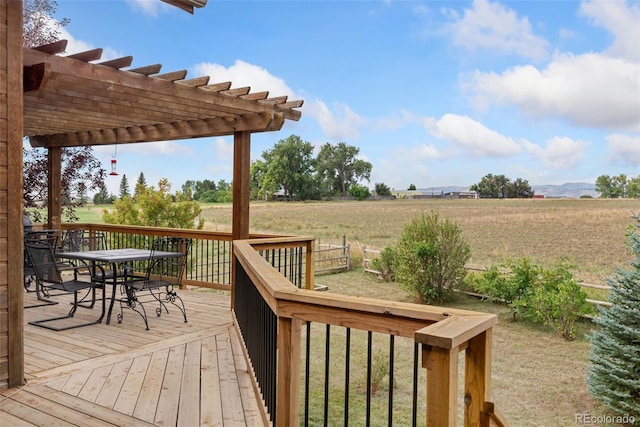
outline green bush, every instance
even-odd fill
[[[475,276],[472,285],[475,291],[487,296],[490,300],[507,304],[511,308],[514,320],[518,313],[536,322],[554,327],[566,340],[572,340],[575,336],[574,329],[576,320],[581,317],[592,313],[592,307],[586,300],[586,294],[572,275],[569,264],[561,262],[552,268],[547,269],[535,264],[528,258],[523,258],[516,262],[509,262],[501,268],[493,266],[483,273]]]
[[[428,215],[422,215],[414,219],[406,225],[395,249],[395,261],[393,266],[397,280],[424,303],[442,303],[449,299],[453,290],[459,286],[467,273],[466,264],[470,257],[470,250],[469,246],[462,236],[461,229],[457,224],[446,219],[442,221],[435,211]]]
[[[514,320],[519,312],[526,310],[526,303],[527,297],[541,272],[541,268],[533,263],[529,258],[522,258],[516,262],[511,261],[500,267],[493,265],[485,272],[477,276],[472,284],[475,291],[487,296],[491,301],[504,303],[510,307]]]
[[[567,341],[575,339],[574,327],[577,319],[593,312],[592,306],[586,300],[586,294],[572,275],[567,264],[560,263],[555,268],[544,270],[540,281],[528,296],[527,301],[527,316],[540,323],[554,327]]]
[[[391,282],[395,280],[394,264],[396,255],[394,247],[387,247],[381,251],[379,257],[375,258],[371,261],[371,267],[375,270],[381,272],[382,278],[387,282]]]

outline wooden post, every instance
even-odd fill
[[[59,147],[48,148],[47,164],[48,166],[48,228],[51,229],[61,230],[62,200],[62,179],[61,175],[62,161],[61,157],[62,149]]]
[[[442,348],[423,345],[422,350],[423,367],[427,369],[427,389],[426,393],[427,421],[426,425],[436,427],[452,427],[456,425],[457,411],[457,398],[458,360],[459,348],[446,349]]]
[[[299,424],[300,389],[300,368],[301,346],[301,322],[295,319],[279,317],[278,321],[278,325],[277,348],[278,346],[277,368],[276,425],[279,427],[287,427]]]
[[[250,132],[236,132],[234,135],[234,149],[233,184],[232,231],[232,236],[233,240],[246,239],[249,237],[249,212],[250,190],[250,146],[251,136]]]
[[[306,248],[306,259],[305,268],[306,266],[305,275],[305,288],[309,290],[313,290],[315,286],[314,281],[315,271],[315,241],[311,240],[307,241]]]
[[[491,389],[491,364],[492,328],[471,339],[465,353],[465,391],[464,400],[465,404],[464,415],[464,426],[478,426],[482,425],[482,413],[485,407],[485,402],[490,401]]]
[[[251,136],[250,132],[244,131],[234,133],[234,157],[233,161],[232,204],[232,240],[248,239],[249,235],[249,224],[250,178],[250,148]],[[231,307],[235,309],[235,277],[236,259],[232,248],[231,283]]]
[[[0,386],[17,387],[24,384],[24,353],[23,262],[24,258],[23,241],[23,158],[22,154],[23,120],[23,68],[22,45],[22,1],[0,0],[0,38],[4,45],[0,49],[0,96],[3,100],[0,106]]]

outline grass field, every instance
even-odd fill
[[[563,258],[575,264],[577,277],[587,283],[602,284],[604,277],[611,274],[615,265],[625,263],[630,259],[624,236],[632,222],[631,212],[640,213],[640,200],[568,199],[520,200],[401,200],[353,202],[251,203],[251,231],[257,231],[316,236],[323,242],[340,242],[344,235],[355,252],[363,245],[373,249],[381,249],[396,242],[405,224],[415,216],[435,210],[442,216],[459,224],[472,250],[472,264],[482,268],[512,258],[528,257],[545,265],[550,265]],[[202,205],[206,229],[229,231],[231,224],[231,205]]]
[[[627,263],[632,257],[625,244],[625,236],[632,222],[631,213],[640,213],[640,201],[584,199],[577,200],[549,199],[543,200],[410,200],[351,202],[251,203],[251,231],[317,236],[323,242],[341,242],[344,235],[355,253],[364,245],[377,249],[393,244],[399,236],[403,227],[412,217],[435,210],[443,217],[458,222],[472,250],[472,263],[482,266],[526,256],[548,266],[563,258],[576,264],[576,276],[588,283],[602,284],[605,277],[613,272],[615,265]],[[587,392],[585,376],[590,345],[584,334],[591,328],[588,321],[581,322],[576,341],[567,342],[551,331],[522,321],[512,322],[506,308],[466,297],[461,297],[451,305],[460,308],[497,313],[501,321],[494,330],[493,359],[493,398],[514,426],[562,426],[575,425],[575,413],[602,414],[602,408]],[[328,286],[329,292],[375,297],[392,300],[412,301],[398,285],[385,283],[359,271],[317,277],[317,283]],[[202,205],[206,230],[231,231],[231,205]],[[80,213],[81,221],[99,222],[101,208],[84,208]]]

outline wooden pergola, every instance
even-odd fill
[[[249,193],[250,141],[252,132],[279,131],[286,120],[300,120],[303,100],[289,101],[286,96],[270,97],[268,92],[251,92],[250,87],[233,88],[231,82],[209,82],[209,77],[188,78],[185,70],[162,72],[160,64],[132,67],[132,56],[102,61],[102,48],[65,56],[66,40],[35,48],[22,48],[22,2],[14,0],[0,0],[0,56],[0,176],[0,387],[13,387],[22,384],[22,232],[22,139],[27,136],[32,146],[48,148],[49,180],[48,227],[60,229],[61,223],[61,152],[63,147],[71,147],[187,139],[227,135],[234,135],[233,209],[232,232],[234,239],[243,239],[249,236]],[[190,12],[205,4],[207,0],[163,0]]]

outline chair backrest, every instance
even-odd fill
[[[51,283],[62,283],[62,278],[58,266],[53,247],[50,243],[45,240],[27,240],[25,243],[25,248],[29,257],[29,260],[34,271],[37,279],[40,283],[46,282]]]
[[[80,229],[72,229],[65,232],[62,243],[62,250],[66,252],[76,252],[94,250],[103,250],[107,249],[106,236],[103,232],[94,232],[88,233],[84,230]]]
[[[30,258],[27,252],[26,246],[27,242],[35,242],[46,243],[50,245],[55,250],[57,247],[58,238],[58,234],[51,230],[47,231],[32,231],[24,233],[24,241],[25,245],[24,252],[24,268],[31,268],[31,263]],[[31,273],[31,270],[28,272]]]
[[[151,251],[151,255],[146,274],[148,279],[152,278],[157,278],[178,285],[181,283],[186,267],[187,256],[191,246],[191,238],[163,237],[154,240]],[[184,256],[169,258],[155,258],[153,254],[157,251],[172,252],[180,252]]]

